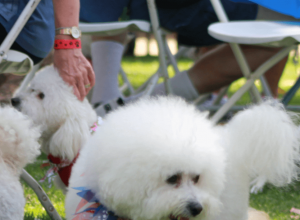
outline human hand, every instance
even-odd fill
[[[74,94],[76,95],[79,100],[83,101],[84,98],[95,84],[95,75],[92,67],[88,60],[82,55],[81,49],[60,49],[58,50],[54,50],[53,60],[54,64],[63,80],[68,84],[72,86],[74,90]],[[86,85],[90,85],[89,87]]]

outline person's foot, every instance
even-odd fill
[[[119,97],[119,98],[110,101],[106,103],[101,102],[97,103],[96,102],[93,106],[98,116],[103,117],[107,114],[121,106],[124,106],[125,104],[124,100],[123,99]]]
[[[209,107],[213,105],[214,101],[217,99],[218,95],[219,94],[212,93],[208,98],[203,104],[200,105],[204,107]],[[221,105],[225,104],[228,100],[228,98],[225,94],[224,98],[223,96],[219,104]]]

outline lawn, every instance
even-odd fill
[[[273,220],[284,220],[291,219],[289,210],[293,207],[300,209],[300,182],[296,182],[289,186],[284,188],[277,188],[270,186],[266,186],[263,192],[256,195],[251,195],[250,200],[250,205],[254,208],[267,212]],[[134,87],[137,87],[143,83],[151,74],[155,72],[158,67],[157,57],[126,57],[122,62],[123,69],[130,74],[128,74],[129,80],[133,83]],[[33,191],[24,183],[23,183],[25,194],[27,200],[25,210],[25,219],[50,219],[41,205]],[[294,64],[291,59],[289,59],[282,78],[280,81],[280,87],[286,92],[298,76],[297,72],[300,66],[299,64]],[[49,188],[47,183],[40,183],[52,201],[59,214],[64,218],[65,217],[64,210],[64,195],[53,187]],[[26,170],[37,180],[41,179],[48,168],[40,168],[41,164],[46,160],[46,155],[41,155],[37,160],[35,164],[27,166]],[[181,59],[179,62],[179,69],[182,70],[188,69],[193,63],[190,59]],[[230,87],[229,96],[241,86],[244,82],[244,80],[238,80]],[[238,103],[241,104],[245,104],[251,102],[249,97],[246,93]],[[293,104],[300,104],[300,92],[298,92],[291,102]],[[174,74],[171,67],[170,70],[171,74]]]

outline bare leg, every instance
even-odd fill
[[[270,89],[272,93],[275,98],[278,96],[278,84],[283,71],[285,67],[287,61],[287,57],[286,57],[283,59],[275,65],[269,70],[265,73],[265,77],[269,85]]]
[[[242,73],[231,49],[228,44],[223,44],[209,51],[202,56],[188,72],[190,78],[197,90],[201,94],[211,92],[228,85],[237,79],[242,78]],[[254,70],[264,62],[275,54],[281,49],[277,48],[271,48],[255,46],[242,45],[241,46],[249,65],[252,70]],[[268,71],[267,80],[271,79],[270,83],[271,91],[276,91],[273,95],[277,94],[277,87],[278,81],[282,72],[286,58],[282,61],[275,65],[272,69]]]

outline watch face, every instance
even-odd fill
[[[81,34],[80,30],[76,27],[72,27],[72,34],[73,38],[78,38],[82,35]]]

